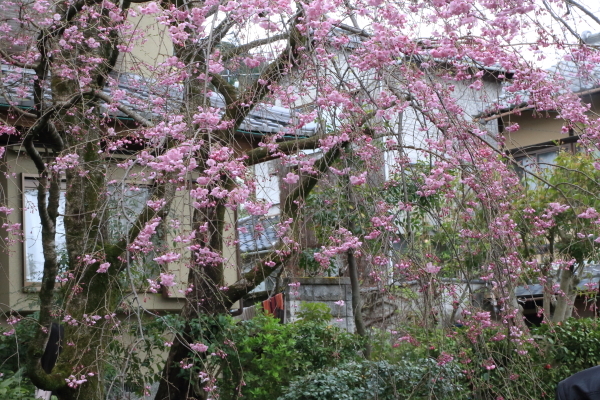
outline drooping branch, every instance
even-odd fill
[[[147,128],[155,127],[153,123],[128,107],[116,102],[109,96],[100,90],[94,91],[94,95],[108,104],[112,104],[116,103],[116,108],[141,125]]]
[[[248,272],[244,274],[240,280],[229,286],[226,292],[226,307],[230,307],[234,303],[251,291],[276,269],[282,265],[293,253],[286,251],[284,244],[280,243],[269,253],[262,257],[254,263],[254,267]],[[318,173],[313,175],[309,175],[302,178],[300,184],[293,192],[289,194],[284,203],[283,214],[286,218],[297,218],[300,203],[305,200],[328,169],[341,155],[341,149],[345,143],[341,143],[330,150],[317,161],[314,168]]]
[[[224,62],[228,61],[234,57],[244,54],[253,49],[257,47],[265,45],[290,38],[288,34],[280,34],[278,35],[274,35],[270,37],[265,38],[256,40],[243,45],[241,45],[226,51],[222,54],[222,59]]]
[[[576,38],[581,41],[582,40],[579,34],[562,18],[554,12],[551,7],[546,0],[542,0],[545,7],[554,19],[560,23]]]
[[[337,145],[326,153],[316,162],[314,169],[319,173],[308,175],[303,177],[300,184],[286,199],[283,206],[283,214],[286,216],[293,217],[297,216],[300,205],[299,201],[306,198],[314,188],[323,174],[328,171],[329,167],[340,157],[342,146],[346,145],[346,141]]]
[[[0,47],[0,56],[5,59],[8,63],[16,67],[30,69],[34,69],[38,68],[39,63],[32,63],[22,62],[17,60],[6,52],[5,50]]]
[[[176,189],[176,185],[172,183],[165,183],[158,185],[152,196],[152,200],[158,200],[162,199],[166,200],[164,205],[158,209],[146,205],[138,215],[136,220],[131,227],[127,235],[114,245],[105,245],[105,251],[107,258],[116,265],[120,264],[118,260],[126,250],[128,245],[134,242],[146,224],[148,222],[155,218],[159,218],[163,219],[167,214]],[[171,181],[167,176],[165,182]]]
[[[579,3],[573,0],[566,0],[566,4],[572,5],[576,7],[586,14],[589,17],[593,20],[599,25],[600,25],[600,18],[599,18],[587,8]]]
[[[283,154],[289,155],[302,150],[315,149],[319,148],[320,142],[323,137],[316,135],[305,139],[285,141],[286,142],[279,143],[276,153],[272,154],[268,147],[259,147],[246,153],[247,158],[244,160],[245,166],[250,166],[274,159],[278,158]]]

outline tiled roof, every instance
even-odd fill
[[[170,99],[165,106],[170,110],[174,111],[180,108],[183,96],[182,86],[176,85],[168,87],[149,84],[150,82],[139,76],[131,74],[121,74],[113,76],[117,84],[110,87],[104,87],[103,92],[110,96],[113,91],[120,90],[127,93],[124,99],[119,102],[149,120],[156,119],[157,115],[150,110],[156,107],[151,101],[160,97]],[[288,126],[296,122],[291,109],[264,104],[258,104],[250,113],[240,126],[239,130],[246,133],[271,134],[284,132],[289,135],[306,136],[313,136],[318,126],[314,123],[305,124],[302,128],[290,131]],[[33,107],[33,81],[35,77],[34,71],[30,69],[15,68],[7,65],[1,65],[1,77],[5,96],[0,92],[0,104],[12,104],[26,109]],[[224,109],[225,103],[221,96],[213,92],[209,97],[213,107]],[[120,111],[103,108],[109,115],[119,118],[123,118],[127,116]],[[49,101],[52,97],[48,87],[44,93],[44,99]]]
[[[578,64],[571,61],[561,61],[546,70],[548,77],[547,79],[551,81],[564,82],[566,89],[574,93],[582,92],[600,87],[600,65],[589,66]],[[507,90],[510,86],[510,84],[504,88],[497,105],[499,109],[504,110],[525,105],[529,102],[530,95],[529,92],[523,91],[511,92]]]
[[[597,290],[600,288],[600,265],[589,265],[584,267],[584,269],[580,279],[576,287],[578,291]],[[515,289],[515,293],[516,297],[535,297],[543,295],[543,287],[539,284],[532,284],[530,285],[520,286]]]
[[[263,217],[252,216],[238,220],[239,244],[240,251],[242,254],[257,252],[271,249],[278,241],[279,239],[277,235],[277,225],[279,222],[279,216]]]

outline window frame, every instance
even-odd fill
[[[29,280],[28,252],[28,239],[27,241],[28,230],[26,214],[31,207],[28,205],[31,203],[27,201],[25,192],[29,190],[36,190],[38,186],[39,175],[28,173],[21,173],[21,215],[23,236],[22,247],[22,260],[20,268],[22,272],[22,290],[27,293],[39,291],[42,283],[42,280],[37,281]],[[138,187],[143,187],[147,189],[150,196],[155,185],[151,184],[139,184]],[[60,189],[61,193],[66,193],[66,180],[63,176],[61,180],[61,185]],[[39,220],[39,211],[37,208],[37,201],[35,204],[35,209],[38,213],[36,216]],[[59,217],[63,217],[62,213]]]
[[[507,151],[507,155],[512,159],[513,166],[521,181],[526,177],[525,169],[522,161],[525,160],[533,161],[538,171],[548,168],[551,168],[553,164],[543,163],[544,167],[539,168],[539,156],[545,154],[556,152],[567,151],[574,155],[577,151],[577,144],[579,137],[575,136],[571,136],[562,140],[542,143],[530,146],[518,148]]]
[[[28,254],[27,231],[28,231],[26,215],[28,211],[28,203],[25,194],[26,190],[37,189],[40,175],[27,173],[21,173],[21,212],[23,236],[22,248],[23,252],[22,263],[21,267],[23,290],[26,292],[39,291],[43,280],[35,281],[28,280]],[[66,191],[66,182],[64,178],[61,181],[60,192],[65,193]],[[35,207],[38,213],[37,215],[39,219],[39,212],[36,202]]]

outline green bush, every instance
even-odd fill
[[[218,383],[222,398],[233,399],[244,396],[245,399],[260,400],[270,400],[275,399],[282,394],[284,388],[295,378],[343,362],[360,359],[359,351],[362,347],[358,337],[328,323],[331,317],[324,318],[323,313],[304,310],[311,316],[295,323],[283,325],[270,316],[260,315],[249,321],[245,321],[228,328],[227,339],[228,346],[222,346],[222,350],[228,355],[222,359],[222,375]]]
[[[386,400],[447,398],[460,399],[465,392],[462,382],[463,376],[458,365],[454,363],[439,365],[434,359],[426,358],[415,362],[406,360],[396,364],[391,364],[385,361],[371,361],[351,362],[335,367],[324,369],[300,378],[294,381],[279,400],[364,400],[371,399]]]
[[[298,313],[298,317],[305,321],[320,322],[325,323],[330,321],[333,317],[331,310],[325,303],[315,302],[301,302],[300,308]]]
[[[546,356],[545,360],[549,372],[557,382],[577,372],[600,364],[600,326],[597,319],[582,318],[578,319],[571,318],[553,326],[546,325],[533,329],[531,333],[537,336],[539,345],[545,352]]]
[[[556,383],[574,373],[600,363],[600,332],[596,321],[587,319],[569,320],[560,325],[536,328],[516,341],[510,338],[492,340],[507,330],[498,327],[485,329],[475,336],[467,328],[433,329],[427,331],[417,327],[408,327],[401,333],[372,330],[368,339],[372,349],[371,361],[364,360],[361,351],[365,340],[332,325],[330,309],[322,304],[303,304],[299,313],[302,319],[292,324],[283,325],[270,316],[260,315],[249,321],[235,323],[230,317],[222,316],[215,317],[203,316],[192,323],[192,337],[210,347],[205,353],[189,355],[193,369],[182,371],[193,379],[204,370],[218,378],[216,384],[222,399],[272,400],[405,399],[495,399],[512,400],[553,398]],[[398,337],[410,334],[411,339],[399,342]]]
[[[34,400],[34,393],[35,389],[28,379],[23,376],[24,368],[22,368],[14,373],[10,373],[3,375],[0,379],[0,398],[4,400]]]
[[[15,324],[6,328],[0,330],[0,399],[13,400],[28,400],[34,397],[35,388],[25,374],[24,362],[28,346],[34,335],[36,324],[34,319],[35,315],[31,318],[26,318]],[[5,335],[5,333],[14,330],[11,334]]]

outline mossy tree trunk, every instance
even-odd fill
[[[117,257],[105,253],[108,240],[106,217],[101,211],[105,203],[107,190],[105,161],[101,155],[102,127],[94,90],[101,90],[117,58],[118,37],[114,32],[95,49],[83,42],[68,49],[61,41],[64,30],[77,25],[76,16],[82,9],[64,3],[55,9],[64,22],[60,29],[42,31],[38,39],[38,46],[41,56],[36,72],[38,76],[34,92],[35,97],[37,121],[27,133],[26,150],[35,163],[39,173],[38,208],[42,225],[44,272],[40,296],[40,328],[29,350],[28,359],[29,376],[39,388],[54,391],[60,400],[82,399],[97,400],[104,399],[103,377],[104,361],[111,325],[115,322],[110,317],[116,308],[118,283],[116,278],[119,262]],[[66,233],[67,269],[70,279],[59,289],[55,284],[60,267],[56,247],[56,229],[60,194],[64,179],[66,204],[63,218]],[[50,374],[41,367],[41,359],[47,342],[50,325],[54,320],[62,323],[65,327],[61,352]],[[84,38],[97,38],[112,25],[107,9],[102,9],[94,25],[78,26]],[[96,57],[102,60],[89,73],[90,81],[87,88],[82,90],[78,74],[68,78],[63,72],[65,68],[77,69],[86,67],[83,57]],[[52,160],[67,153],[77,155],[79,164],[75,168],[67,169],[64,176],[48,167]],[[34,140],[53,144],[53,154],[49,160],[35,149]],[[112,263],[113,267],[105,274],[95,273],[102,259]],[[50,80],[51,101],[44,100],[43,83]],[[84,262],[83,255],[94,254],[99,261],[89,263]],[[102,316],[93,324],[84,322],[87,316]],[[69,384],[78,380],[83,382]]]

